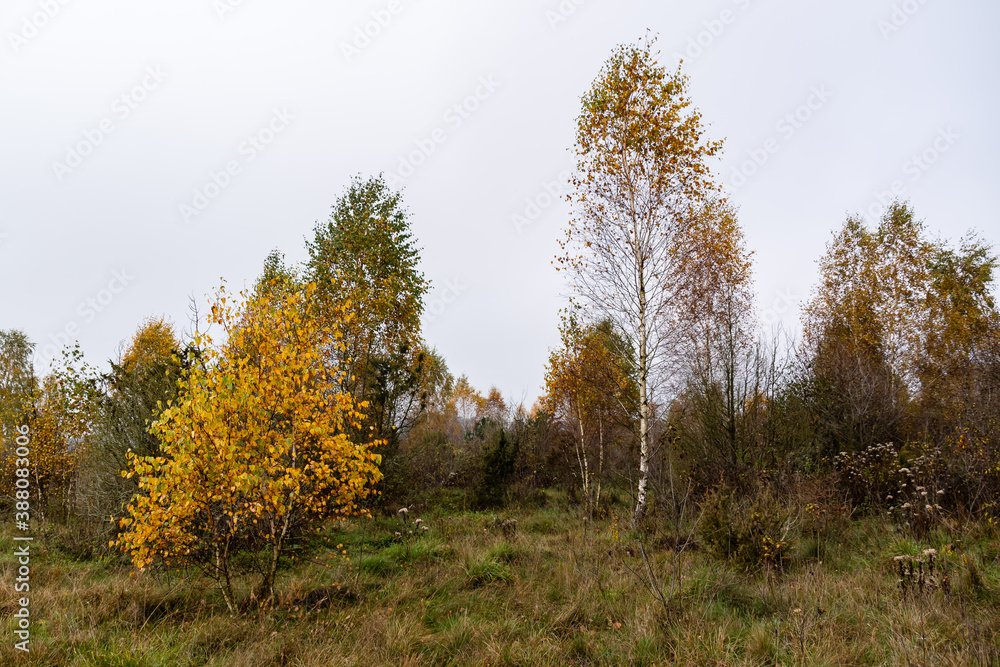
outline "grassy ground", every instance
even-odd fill
[[[432,509],[411,513],[408,524],[390,517],[331,525],[289,568],[280,582],[283,605],[267,613],[230,617],[216,591],[198,578],[131,576],[120,560],[78,560],[56,545],[65,541],[56,534],[41,537],[32,547],[32,652],[28,658],[13,649],[16,568],[11,530],[0,533],[2,584],[0,664],[134,666],[401,665],[1000,665],[1000,542],[992,532],[973,526],[963,533],[938,531],[919,542],[878,520],[849,521],[822,540],[800,534],[782,573],[750,572],[699,547],[679,555],[669,548],[674,541],[654,531],[641,543],[614,514],[590,524],[560,496],[550,493],[546,505],[491,514]],[[928,547],[939,551],[936,585],[902,591],[895,556],[920,554]],[[418,516],[430,530],[409,534]],[[941,564],[948,568],[949,584],[941,591]]]

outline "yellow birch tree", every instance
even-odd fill
[[[211,309],[211,321],[224,329],[229,339],[217,345],[205,333],[196,336],[195,344],[204,351],[202,360],[183,379],[179,399],[162,413],[150,429],[162,442],[162,457],[134,457],[127,475],[139,478],[139,492],[121,523],[125,531],[117,542],[141,571],[155,565],[196,566],[218,583],[228,608],[235,613],[233,555],[240,550],[250,554],[261,577],[254,594],[262,605],[272,599],[278,564],[297,532],[326,517],[353,515],[381,476],[373,443],[354,442],[348,434],[360,430],[362,406],[338,388],[338,368],[329,364],[343,344],[340,332],[312,313],[315,288],[311,283],[300,289],[273,290],[242,305],[221,288]]]

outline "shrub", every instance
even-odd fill
[[[755,492],[739,496],[730,488],[720,488],[711,492],[703,502],[704,513],[699,528],[700,538],[717,556],[729,559],[749,569],[772,567],[781,568],[789,557],[792,520],[788,511],[774,495],[770,488],[765,486]]]
[[[939,524],[943,518],[944,508],[941,503],[947,501],[952,486],[950,472],[940,449],[934,448],[915,458],[906,466],[899,468],[897,472],[899,481],[897,490],[885,498],[893,505],[889,510],[889,516],[899,524],[909,529],[919,536],[925,536],[934,526]]]
[[[895,445],[888,443],[870,446],[858,452],[842,452],[834,458],[833,463],[838,473],[838,486],[847,493],[849,499],[856,506],[872,508],[881,508],[891,501],[890,497],[898,488],[901,480],[899,471],[900,463],[899,453]]]
[[[500,429],[497,444],[484,449],[482,460],[482,477],[475,491],[475,504],[480,509],[503,506],[506,498],[506,493],[510,480],[514,473],[519,451],[518,443],[509,441],[504,430]]]

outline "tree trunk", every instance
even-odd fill
[[[603,427],[603,416],[601,410],[598,410],[599,428],[599,455],[597,481],[594,508],[599,507],[601,493],[604,462],[604,450]]]
[[[257,596],[262,607],[269,605],[274,599],[274,586],[279,561],[291,522],[287,514],[282,520],[280,533],[272,518],[270,522],[272,554],[266,571],[262,574],[262,578],[257,590]]]
[[[281,546],[277,541],[272,543],[272,557],[268,569],[261,582],[259,589],[259,598],[262,607],[268,605],[274,597],[274,583],[280,554]]]
[[[640,285],[639,332],[639,370],[640,416],[639,440],[640,450],[639,473],[637,500],[634,516],[634,524],[637,526],[645,514],[647,507],[647,497],[649,458],[649,407],[648,384],[649,364],[647,345],[646,314],[646,297],[644,285]],[[640,279],[642,270],[640,266]]]
[[[590,495],[589,474],[589,463],[585,447],[585,433],[582,410],[578,399],[577,401],[577,412],[579,436],[579,442],[577,449],[578,462],[580,466],[581,473],[583,494],[586,499],[586,503],[588,514],[592,511],[592,500]]]
[[[726,356],[725,361],[726,365],[727,399],[727,434],[734,464],[738,468],[743,463],[737,440],[736,376],[735,378],[738,349],[738,342],[735,337],[733,314],[732,299],[728,299],[726,315]]]
[[[218,545],[215,547],[216,563],[216,571],[218,578],[220,588],[227,607],[231,614],[235,614],[236,610],[228,566],[228,542],[225,551],[222,551]]]

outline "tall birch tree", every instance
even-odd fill
[[[676,302],[678,254],[674,251],[682,231],[697,217],[699,209],[718,192],[705,161],[721,150],[721,143],[705,139],[700,113],[693,107],[688,91],[688,80],[679,69],[671,73],[658,63],[651,38],[617,47],[582,100],[576,138],[577,172],[569,199],[574,209],[558,259],[559,268],[569,273],[576,296],[603,317],[610,318],[626,334],[637,353],[639,401],[639,461],[635,521],[641,520],[647,509],[649,478],[651,410],[654,396],[666,376],[677,330]]]

